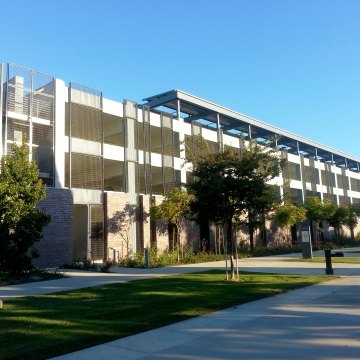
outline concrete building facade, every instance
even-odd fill
[[[173,188],[191,180],[191,167],[183,166],[184,148],[183,141],[188,136],[201,134],[214,152],[226,147],[239,152],[244,140],[254,139],[260,142],[275,136],[277,140],[276,145],[287,164],[281,176],[273,180],[281,196],[285,192],[292,201],[303,203],[308,195],[315,195],[322,199],[328,198],[338,205],[360,203],[360,159],[277,128],[254,119],[178,90],[174,90],[144,99],[141,105],[127,99],[121,102],[106,99],[101,91],[78,84],[64,81],[28,68],[12,64],[1,64],[1,90],[0,155],[8,154],[12,143],[25,141],[29,143],[30,157],[37,162],[41,178],[47,186],[47,199],[39,205],[52,216],[52,221],[44,233],[44,237],[38,245],[40,251],[39,266],[53,266],[84,259],[100,260],[122,256],[139,251],[152,243],[165,250],[169,243],[166,227],[162,232],[149,218],[150,205],[158,203]],[[188,238],[199,237],[198,231],[188,223]]]

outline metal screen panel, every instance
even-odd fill
[[[192,128],[191,126],[192,131],[192,135],[201,135],[201,126],[197,124],[193,123],[192,124]]]
[[[103,161],[102,157],[85,154],[75,153],[71,153],[71,187],[73,188],[98,190],[102,190],[103,186]]]
[[[102,92],[77,84],[71,83],[69,88],[70,102],[69,108],[70,148],[70,159],[69,163],[70,169],[70,187],[75,188],[97,190],[103,190],[103,165],[102,148],[103,140],[102,103]],[[76,150],[77,152],[73,151],[73,143],[75,147],[75,139],[85,140],[83,142],[76,140]],[[87,148],[92,141],[94,143],[91,150]],[[101,152],[96,156],[95,147]],[[95,154],[88,154],[92,150]]]
[[[91,255],[91,260],[102,260],[104,256],[104,214],[102,205],[90,205],[90,225]]]
[[[138,199],[138,204],[136,220],[136,252],[140,252],[143,251],[144,247],[144,220],[145,222],[144,215],[143,196],[139,196]]]
[[[49,75],[43,74],[33,70],[21,67],[16,65],[8,64],[7,71],[6,98],[6,107],[5,111],[6,125],[6,136],[7,148],[8,150],[13,142],[20,143],[26,141],[29,145],[31,159],[35,160],[39,169],[40,177],[46,185],[53,186],[54,182],[54,131],[55,113],[54,109],[55,105],[55,79]]]
[[[164,188],[164,194],[167,195],[175,186],[175,171],[173,167],[165,167],[164,165],[163,170]]]
[[[152,188],[151,162],[151,138],[150,115],[150,108],[144,105],[143,110],[143,120],[144,152],[144,186],[145,194],[151,194]]]
[[[134,102],[127,100],[125,100],[124,103],[124,117],[135,119],[139,118],[138,117],[137,104]]]
[[[54,99],[55,95],[55,83],[53,78],[49,76],[40,73],[34,72],[32,79],[33,90],[32,97],[32,116],[35,117],[48,120],[52,122],[54,118],[54,109],[55,103]]]
[[[288,161],[288,153],[285,151],[281,151],[281,158],[286,160],[285,166],[283,167],[282,172],[282,176],[284,185],[283,187],[284,191],[284,195],[285,201],[288,201],[290,199],[291,195],[290,182]]]
[[[164,195],[168,194],[175,186],[175,181],[174,160],[173,156],[174,152],[174,147],[172,123],[172,118],[170,114],[162,113],[161,119],[162,127],[162,155],[163,173]]]
[[[83,105],[92,108],[100,110],[102,109],[102,95],[101,91],[94,89],[78,84],[74,83],[70,83],[71,98],[71,102]]]
[[[138,160],[138,151],[136,148],[136,141],[138,137],[138,133],[137,120],[130,118],[126,118],[126,145],[125,152],[126,160],[128,161],[132,161],[137,162]]]
[[[32,84],[31,71],[28,69],[14,65],[8,64],[7,73],[7,88],[6,92],[7,96],[7,111],[14,112],[18,114],[30,115],[30,100]]]
[[[74,103],[72,103],[70,107],[71,136],[72,138],[76,138],[86,140],[98,142],[102,142],[102,120],[101,111],[97,109],[92,108]]]

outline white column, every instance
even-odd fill
[[[3,77],[3,65],[4,64],[0,63],[0,114],[3,114],[3,103],[4,99],[3,94],[3,82],[4,84]],[[5,138],[5,134],[2,132],[4,131],[3,126],[3,121],[0,121],[0,160],[4,153],[3,147],[4,147],[3,139],[4,140]]]
[[[64,81],[55,78],[55,123],[54,125],[55,131],[54,148],[55,146],[54,156],[55,178],[55,188],[65,188],[65,122],[65,95],[66,89]]]
[[[184,143],[185,137],[184,120],[185,119],[181,118],[180,111],[180,101],[181,100],[177,99],[177,119],[179,123],[179,132],[180,152],[180,158],[183,159],[185,158],[185,147]],[[185,166],[183,166],[180,171],[181,183],[186,183],[186,170]]]

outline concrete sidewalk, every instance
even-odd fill
[[[152,360],[165,359],[169,360],[256,359],[327,359],[360,359],[360,275],[335,280],[246,304],[143,333],[55,358],[57,360],[90,360],[94,359],[121,360],[133,359]]]
[[[213,269],[226,269],[225,261],[218,261],[205,263],[146,269],[130,268],[123,268],[115,267],[111,269],[112,273],[106,273],[66,269],[60,271],[68,277],[60,279],[28,283],[19,285],[4,286],[0,288],[0,299],[4,299],[53,293],[107,284],[125,282],[135,280],[202,271]],[[295,262],[286,262],[286,260],[301,257],[301,253],[284,255],[243,259],[238,260],[239,271],[267,272],[276,273],[301,274],[306,274],[321,275],[325,274],[325,264],[317,263]],[[356,264],[333,264],[335,275],[360,275],[360,266]],[[346,257],[355,256],[360,256],[360,248],[344,249]],[[323,251],[313,253],[315,256],[323,256]]]
[[[228,359],[360,359],[360,266],[349,264],[333,264],[335,275],[342,275],[328,282],[253,302],[129,337],[55,358],[59,360],[105,359],[160,359],[177,360]],[[116,268],[117,273],[109,274],[67,271],[70,277],[64,279],[0,288],[0,299],[12,297],[54,292],[104,284],[212,269],[226,267],[224,262],[210,263],[152,269],[128,269]],[[239,270],[300,274],[325,274],[324,264],[285,261],[286,259],[302,256],[296,253],[292,255],[245,259],[239,261]],[[360,249],[346,249],[346,256],[358,256]],[[323,252],[314,255],[323,256]]]

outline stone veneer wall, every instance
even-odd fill
[[[41,267],[57,267],[72,261],[72,233],[73,211],[73,201],[71,191],[68,189],[63,189],[47,188],[46,192],[47,194],[46,199],[42,201],[38,204],[38,208],[51,216],[51,221],[47,227],[43,230],[43,238],[35,246],[38,250],[40,255],[39,258],[33,261],[34,265]]]

